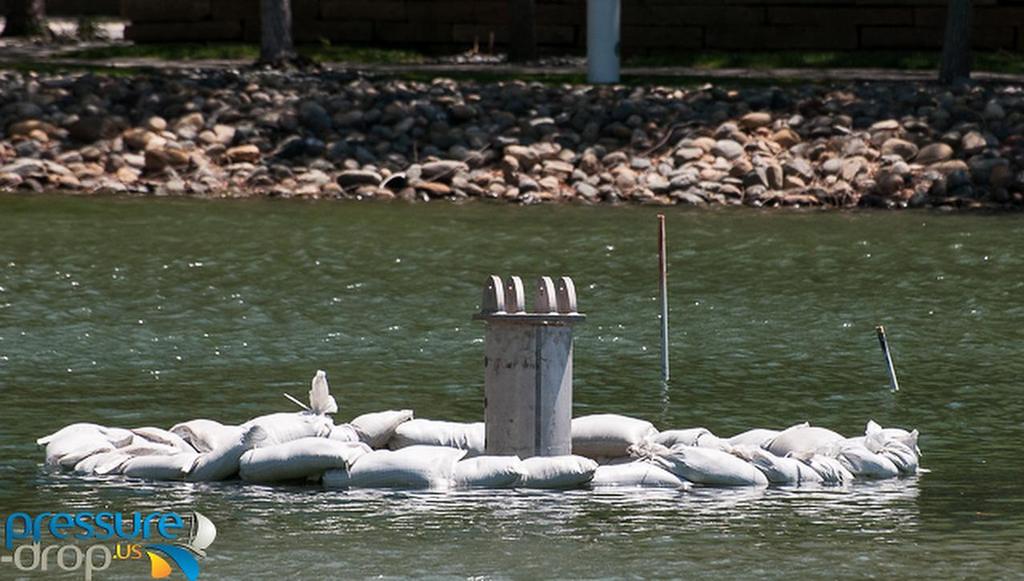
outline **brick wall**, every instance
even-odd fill
[[[878,49],[935,49],[940,47],[947,0],[622,0],[622,49],[627,52],[662,52],[677,49],[812,49],[835,50]],[[500,0],[292,0],[296,39],[302,43],[325,39],[335,43],[412,47],[430,51],[466,50],[476,41],[485,47],[492,34],[500,46],[509,39],[507,3]],[[133,22],[125,34],[137,42],[259,40],[258,0],[121,0],[122,15]],[[585,0],[537,0],[538,36],[543,49],[553,52],[582,52],[585,46]],[[974,0],[976,13],[974,41],[979,48],[1024,50],[1024,0]]]

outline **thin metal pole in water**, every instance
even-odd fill
[[[670,376],[669,363],[668,302],[667,277],[666,242],[665,215],[658,214],[659,225],[658,238],[661,305],[661,317],[662,379],[667,382]]]
[[[876,328],[876,332],[884,357],[886,363],[891,391],[895,392],[900,390],[891,354],[886,335],[884,326],[878,325]]]

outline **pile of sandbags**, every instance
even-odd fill
[[[757,428],[723,439],[703,427],[660,431],[646,420],[614,414],[585,415],[571,421],[572,455],[549,457],[486,456],[484,424],[415,419],[412,410],[391,410],[362,414],[347,423],[335,424],[331,416],[339,411],[323,371],[318,371],[312,382],[306,411],[263,415],[234,426],[207,419],[194,419],[170,427],[112,428],[90,423],[71,424],[37,441],[45,449],[46,465],[83,475],[114,476],[154,480],[211,481],[233,479],[263,483],[290,481],[322,482],[326,488],[493,488],[658,487],[684,489],[694,486],[842,485],[857,479],[883,479],[917,474],[919,465],[918,431],[882,427],[870,420],[863,435],[850,438],[805,422],[781,430]]]

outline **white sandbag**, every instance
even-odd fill
[[[898,441],[890,441],[885,444],[877,453],[892,462],[902,476],[908,476],[916,474],[919,468],[919,460],[918,455],[915,450],[910,448]]]
[[[333,422],[328,416],[306,412],[290,412],[270,414],[258,417],[244,423],[240,426],[246,431],[255,426],[262,428],[262,439],[254,442],[254,447],[266,447],[285,443],[302,438],[311,437],[319,437],[326,438],[331,432],[333,428]]]
[[[716,486],[768,486],[768,481],[765,475],[752,464],[744,461],[728,453],[710,448],[683,446],[677,446],[670,449],[668,454],[655,457],[653,461],[679,477],[695,483]]]
[[[357,431],[350,424],[340,424],[332,427],[330,432],[327,438],[340,442],[361,442],[361,439]]]
[[[449,447],[415,445],[396,450],[377,450],[360,456],[348,469],[340,468],[324,471],[322,481],[325,488],[420,488],[443,489],[450,487],[453,479],[456,463],[466,455],[467,451]]]
[[[459,461],[456,465],[453,478],[453,486],[457,488],[502,488],[516,486],[526,475],[522,465],[522,460],[517,456],[479,456]]]
[[[114,447],[121,447],[131,442],[133,434],[128,430],[121,428],[111,428],[93,423],[75,423],[64,427],[53,433],[38,439],[37,444],[45,447],[58,440],[72,441],[79,437],[97,434],[106,440]]]
[[[150,456],[167,456],[185,453],[196,453],[194,450],[184,451],[176,447],[152,442],[141,437],[137,437],[135,442],[122,448],[115,450],[131,457]]]
[[[825,428],[803,425],[798,425],[786,429],[764,447],[777,456],[785,456],[791,454],[809,454],[824,452],[834,448],[847,438],[831,430]]]
[[[883,428],[873,420],[869,420],[866,427],[865,434],[865,445],[869,450],[877,452],[882,449],[887,442],[895,441],[900,443],[912,450],[918,455],[921,453],[918,444],[919,433],[916,429],[912,431],[908,431],[900,428]]]
[[[385,411],[366,413],[355,418],[349,422],[359,435],[360,439],[375,449],[385,448],[393,436],[398,426],[413,419],[413,410],[389,410]]]
[[[194,465],[186,475],[186,479],[190,481],[216,481],[228,479],[236,475],[239,469],[240,459],[245,452],[255,447],[255,442],[266,442],[269,438],[265,431],[259,426],[253,426],[234,442],[229,442],[219,448],[200,454]]]
[[[191,453],[182,453],[166,456],[141,456],[132,458],[125,462],[121,470],[125,476],[149,480],[182,480],[193,468],[200,458],[200,454],[193,452]]]
[[[133,443],[138,443],[138,438],[142,438],[150,442],[173,447],[182,452],[196,452],[195,448],[180,436],[168,430],[156,427],[142,427],[130,429],[137,438],[133,440]]]
[[[844,484],[852,481],[854,477],[839,461],[834,458],[818,454],[810,454],[805,457],[800,459],[818,473],[826,484]]]
[[[114,449],[113,451],[103,452],[91,455],[83,459],[74,466],[74,473],[81,475],[97,475],[116,474],[120,473],[125,463],[133,457]]]
[[[591,481],[599,465],[591,459],[577,455],[547,457],[534,457],[523,460],[522,465],[525,476],[519,485],[524,488],[551,489],[563,489],[581,486]]]
[[[731,446],[724,440],[716,436],[709,430],[702,427],[695,428],[661,431],[654,439],[655,443],[671,448],[677,445],[681,445],[703,447],[711,448],[728,452]]]
[[[388,444],[389,449],[396,450],[411,446],[441,446],[455,448],[467,451],[467,457],[479,456],[484,454],[485,427],[483,422],[471,423],[464,423],[418,419],[414,419],[400,424],[396,429]]]
[[[309,399],[309,410],[314,414],[322,415],[327,414],[333,414],[338,411],[338,407],[335,398],[331,396],[325,372],[321,370],[318,370],[311,382],[311,388],[308,395]]]
[[[667,470],[651,462],[642,460],[634,460],[630,462],[600,465],[595,471],[589,486],[596,488],[607,487],[651,487],[688,488],[690,484]]]
[[[762,472],[771,484],[789,485],[820,484],[823,480],[821,476],[809,466],[800,460],[789,457],[779,457],[756,445],[738,445],[732,447],[732,453],[738,457],[752,464]]]
[[[894,478],[899,475],[899,471],[894,463],[884,456],[870,451],[866,448],[861,446],[844,446],[837,454],[836,459],[852,474],[856,477],[878,479],[885,479]]]
[[[91,455],[111,451],[119,447],[130,444],[134,436],[130,431],[119,428],[110,428],[90,423],[75,423],[67,426],[47,436],[38,439],[37,444],[46,446],[45,452],[46,464],[50,466],[58,466],[64,469],[72,469],[80,462]]]
[[[261,482],[270,482],[313,478],[318,479],[324,471],[334,468],[347,468],[359,457],[371,451],[369,447],[361,442],[345,442],[324,438],[308,437],[269,447],[255,448],[244,453],[240,458],[239,475],[243,480]]]
[[[573,419],[571,424],[572,444],[573,454],[590,458],[617,457],[625,456],[630,447],[646,439],[653,439],[658,433],[653,424],[644,420],[616,414],[594,414]]]
[[[196,419],[174,425],[169,431],[185,440],[194,450],[200,453],[205,453],[213,450],[231,446],[240,439],[246,430],[238,426],[227,426],[213,420],[205,419]]]
[[[106,438],[97,433],[82,433],[77,436],[67,436],[52,440],[46,446],[46,464],[50,466],[58,466],[64,469],[73,469],[78,463],[92,455],[112,451],[116,449]]]
[[[756,428],[734,435],[726,440],[731,446],[753,446],[765,448],[768,443],[783,432],[779,430]],[[808,427],[810,424],[805,422],[791,427]]]

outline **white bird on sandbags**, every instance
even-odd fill
[[[311,382],[311,388],[309,392],[309,411],[315,414],[324,415],[338,413],[338,408],[337,403],[334,397],[330,395],[330,391],[325,371],[318,370]]]

